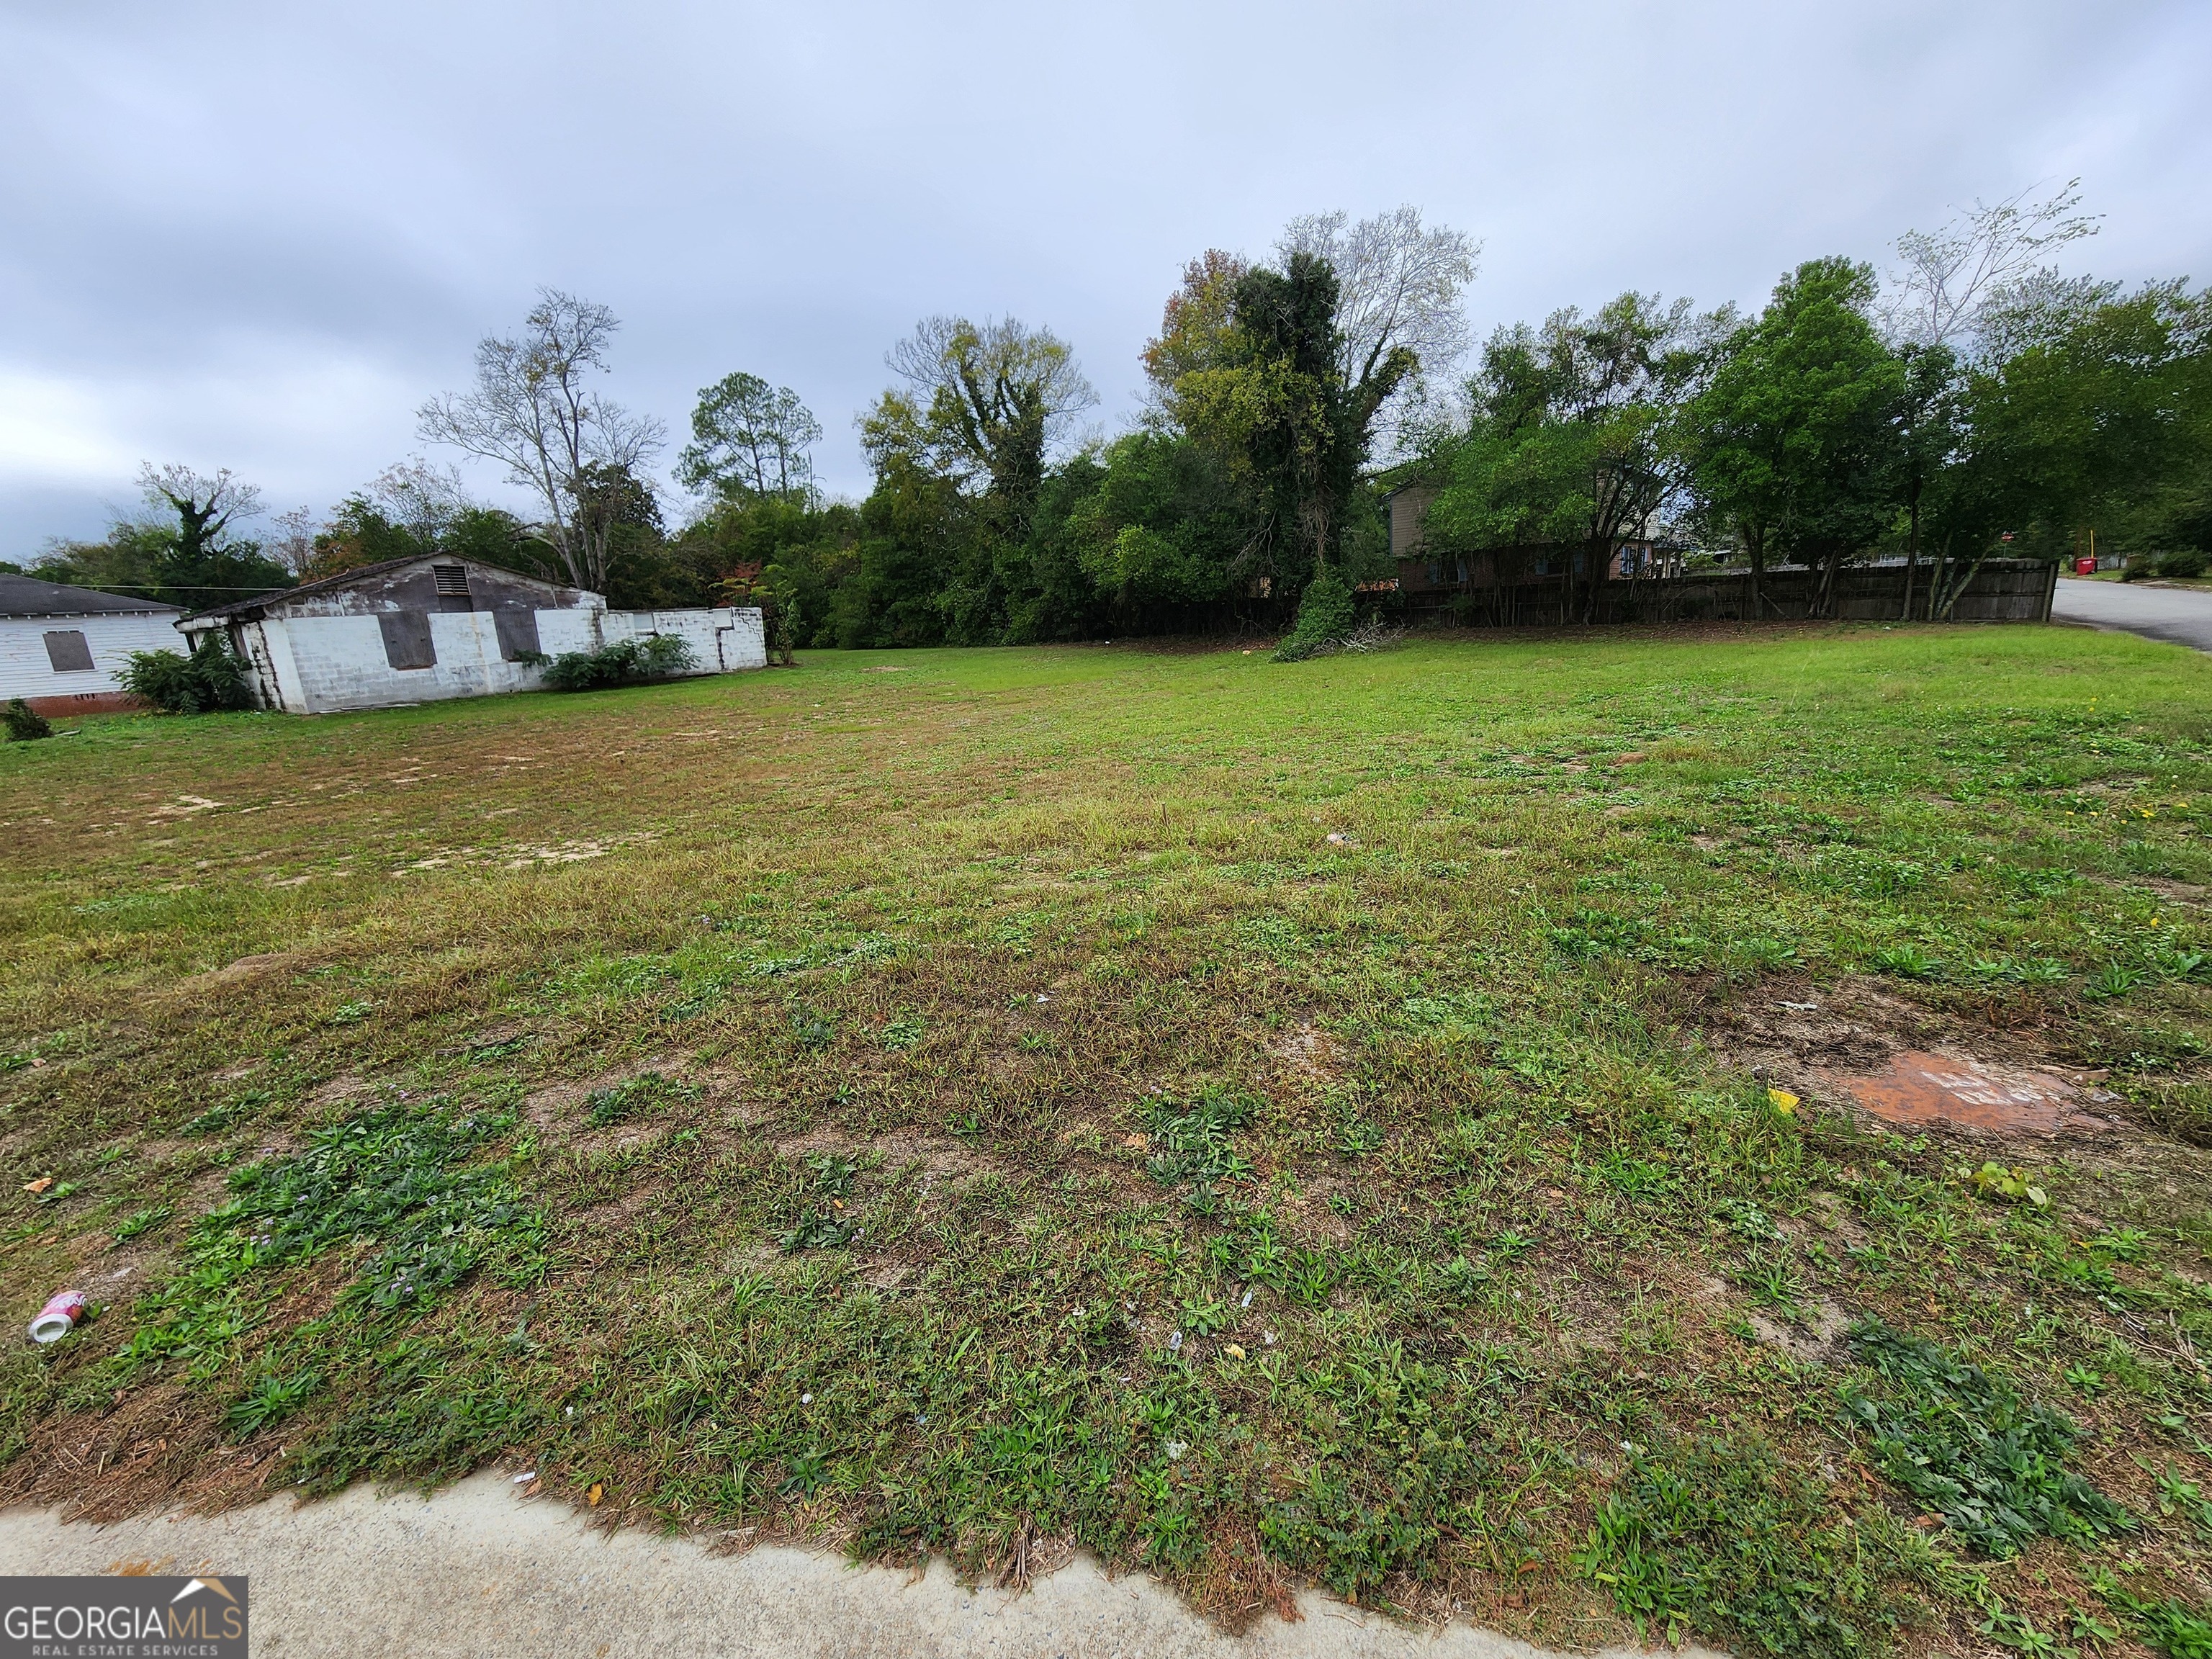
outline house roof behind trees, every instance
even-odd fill
[[[0,617],[16,617],[175,613],[180,607],[145,598],[125,596],[55,583],[33,577],[0,573]]]

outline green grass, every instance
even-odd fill
[[[2212,1489],[2212,660],[2126,637],[2058,629],[1815,629],[1453,640],[1284,666],[1237,650],[1073,649],[816,655],[799,672],[331,718],[111,719],[0,753],[0,1134],[14,1209],[0,1231],[0,1312],[20,1322],[64,1283],[109,1304],[70,1340],[0,1358],[0,1496],[112,1510],[377,1479],[433,1483],[506,1456],[623,1518],[1003,1570],[1064,1541],[1160,1573],[1232,1623],[1310,1581],[1371,1603],[1577,1644],[1674,1632],[1778,1654],[2094,1647],[2080,1620],[2185,1646],[2212,1593],[2197,1493]],[[2118,1133],[2054,1143],[1893,1134],[1851,1109],[1837,1080],[1902,1045],[2104,1072]]]

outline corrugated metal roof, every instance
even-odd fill
[[[58,584],[33,577],[0,573],[0,617],[16,617],[111,614],[176,614],[181,608],[144,598],[124,596]]]

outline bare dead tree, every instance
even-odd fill
[[[1425,228],[1417,207],[1405,205],[1349,226],[1344,211],[1299,216],[1288,223],[1277,245],[1280,260],[1299,252],[1327,259],[1339,281],[1338,327],[1343,337],[1340,365],[1347,386],[1364,385],[1397,349],[1411,350],[1419,365],[1392,396],[1381,416],[1385,443],[1395,441],[1399,414],[1419,403],[1432,377],[1442,377],[1469,350],[1473,334],[1459,296],[1477,275],[1480,243],[1445,227]]]
[[[1963,358],[1973,356],[1985,315],[2012,290],[2038,277],[2048,278],[2047,255],[2069,243],[2097,234],[2100,216],[2080,214],[2081,179],[2075,178],[2040,201],[2030,201],[2033,185],[1989,206],[1978,202],[1936,232],[1908,231],[1895,240],[1899,264],[1888,273],[1888,295],[1881,310],[1881,322],[1893,345],[1949,348]]]
[[[321,526],[312,509],[300,506],[275,517],[276,536],[266,546],[266,553],[296,577],[303,574],[313,563],[316,556],[315,538]]]
[[[664,429],[659,421],[627,411],[592,390],[592,379],[607,371],[607,345],[619,322],[608,307],[544,288],[520,339],[485,338],[477,349],[477,386],[426,404],[417,411],[422,437],[499,463],[542,503],[546,517],[535,529],[578,586],[604,591],[611,544],[611,521],[586,510],[592,479],[611,467],[636,472],[660,447]]]
[[[434,544],[451,528],[456,520],[473,505],[458,468],[435,466],[419,455],[409,457],[387,467],[368,486],[365,494],[394,523],[426,544]]]

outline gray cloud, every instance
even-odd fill
[[[1755,303],[1782,270],[1818,252],[1880,258],[1888,238],[1972,198],[2081,173],[2107,226],[2080,262],[2122,278],[2206,272],[2212,243],[2200,190],[2212,149],[2191,76],[2212,56],[2212,14],[2195,4],[1456,5],[1142,4],[1054,15],[1034,6],[496,4],[407,0],[340,9],[248,3],[41,5],[3,0],[0,36],[0,557],[21,557],[49,534],[95,532],[143,458],[234,466],[283,504],[325,506],[416,446],[412,407],[465,379],[474,338],[514,325],[540,282],[605,300],[625,319],[612,391],[682,428],[696,388],[738,367],[797,387],[827,425],[824,481],[857,494],[867,479],[848,422],[884,384],[883,350],[927,312],[1013,313],[1072,339],[1114,419],[1135,404],[1138,350],[1184,259],[1212,245],[1261,253],[1292,214],[1340,206],[1365,214],[1407,200],[1487,244],[1469,307],[1479,328],[1636,287]]]

